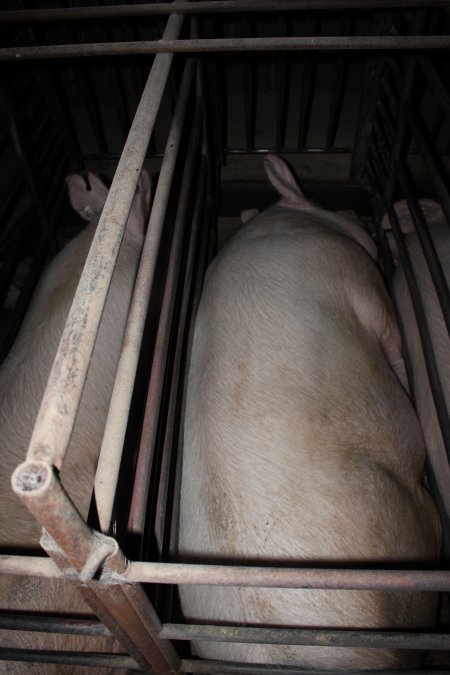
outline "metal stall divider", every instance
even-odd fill
[[[0,558],[0,570],[6,573],[43,575],[81,581],[86,599],[106,625],[121,639],[135,661],[118,655],[115,662],[161,672],[261,673],[261,665],[236,664],[180,658],[169,641],[194,639],[291,644],[441,649],[449,646],[449,636],[422,632],[345,631],[193,625],[162,622],[139,584],[209,584],[296,588],[450,591],[450,580],[448,570],[289,569],[248,566],[178,564],[173,561],[177,502],[172,515],[167,514],[168,492],[176,493],[178,457],[170,454],[177,393],[186,316],[189,312],[190,289],[183,287],[181,315],[170,381],[169,413],[161,460],[161,480],[152,515],[157,538],[156,562],[127,562],[114,539],[92,532],[76,512],[55,477],[51,465],[60,466],[64,455],[64,444],[55,432],[50,449],[41,415],[33,437],[28,461],[15,473],[16,491],[50,533],[42,542],[55,561],[7,556]],[[169,23],[178,35],[182,16],[171,15],[163,40],[156,42],[0,49],[0,59],[65,57],[70,55],[239,50],[400,49],[449,48],[449,36],[377,36],[362,38],[351,34],[343,37],[197,39],[180,41],[169,29]],[[99,224],[99,231],[111,218],[117,222],[114,245],[119,242],[151,131],[151,119],[155,116],[170,66],[171,54],[157,56]],[[105,441],[95,487],[102,531],[110,531],[112,509],[128,408],[119,420],[122,404],[114,394],[108,430],[120,425],[118,445]],[[160,399],[162,384],[162,363],[156,362],[146,416],[150,421],[145,433],[133,497],[130,525],[139,535],[144,532],[152,458],[148,450],[153,448],[156,430],[154,416]],[[117,391],[126,389],[127,407],[131,396],[129,373],[136,370],[146,298],[154,275],[154,260],[145,257],[139,276],[116,384]],[[371,154],[372,180],[377,187],[379,207],[392,208],[382,201],[386,185],[392,193],[398,166],[405,194],[408,190],[408,179],[400,158],[404,128],[389,140],[373,119],[373,136],[365,130],[368,155],[371,140],[377,144],[377,155]],[[198,108],[192,151],[183,180],[182,194],[189,192],[190,172],[198,144],[202,143],[198,188],[185,275],[186,279],[194,274],[194,255],[200,220],[209,218],[202,210],[209,152],[205,136],[200,140],[201,116]],[[175,160],[176,148],[168,151],[174,139],[171,135],[161,174],[145,251],[153,252],[157,247],[170,187],[171,163]],[[126,13],[174,12],[171,4],[101,8],[74,8],[63,12],[66,19],[88,14],[96,17],[109,10]],[[164,305],[165,321],[159,324],[162,361],[167,361],[167,344],[176,289],[167,285]],[[249,11],[292,9],[292,3],[236,1],[235,7]],[[180,12],[229,11],[230,3],[205,2],[188,5],[175,3]],[[89,313],[92,332],[86,339],[86,363],[101,311],[100,304],[92,317],[83,300],[79,311]],[[187,95],[193,75],[192,64],[186,66],[176,119],[182,115],[183,95]],[[181,230],[177,229],[170,267],[176,276]],[[297,3],[300,9],[326,9],[337,3],[317,1]],[[424,2],[377,2],[373,6],[423,6]],[[332,109],[336,110],[342,94],[342,78],[336,85]],[[327,127],[327,146],[335,142],[336,121]],[[278,141],[283,135],[283,106],[278,107]],[[264,672],[301,672],[293,668],[264,667]],[[186,202],[180,197],[176,228],[183,226],[181,215]],[[252,145],[252,113],[247,121],[247,144]],[[82,628],[73,623],[73,630],[105,630],[85,622]],[[305,119],[300,130],[300,146],[305,146]],[[382,74],[376,73],[380,87],[389,86]],[[153,73],[158,80],[158,94],[150,83]],[[202,264],[195,279],[197,288],[201,284]],[[395,145],[394,158],[382,148]],[[343,7],[357,7],[361,4],[348,0]],[[35,11],[36,20],[46,18],[42,10]],[[407,122],[414,131],[415,120],[412,113]],[[149,117],[142,108],[151,101]],[[443,204],[449,191],[442,185]],[[176,137],[181,127],[174,123],[173,132]],[[114,663],[113,657],[105,657],[105,663]],[[104,256],[110,261],[110,252],[105,249]],[[177,282],[171,272],[169,284]],[[57,10],[48,10],[56,19]],[[60,379],[64,388],[64,371]],[[64,433],[70,433],[70,422]]]
[[[124,228],[150,136],[171,66],[172,54],[164,54],[155,59],[108,196],[64,332],[30,445],[26,462],[18,467],[12,479],[15,490],[46,530],[41,543],[70,579],[80,575],[83,594],[96,613],[120,638],[134,658],[123,662],[166,672],[176,668],[178,658],[172,648],[162,640],[156,649],[149,635],[154,631],[152,608],[141,588],[114,582],[109,585],[96,583],[93,579],[105,559],[112,554],[114,558],[112,569],[124,569],[126,564],[114,540],[94,532],[86,525],[65,493],[53,471],[53,466],[59,469],[62,463],[80,398],[85,376]],[[164,35],[172,40],[178,36],[183,20],[182,16],[170,15]],[[10,560],[13,568],[23,571],[20,556]],[[42,654],[40,658],[61,661],[64,657]],[[100,281],[96,277],[99,263],[105,273]],[[67,657],[73,663],[73,654]]]

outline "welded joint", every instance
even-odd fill
[[[101,572],[106,561],[111,557],[115,556],[119,551],[119,547],[117,541],[111,537],[94,531],[94,540],[91,552],[84,566],[79,575],[79,577],[83,582],[87,582],[95,578]]]

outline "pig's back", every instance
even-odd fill
[[[299,231],[286,222],[284,235],[270,231],[269,220],[259,219],[240,233],[218,257],[208,272],[196,322],[187,393],[181,502],[180,551],[182,559],[307,564],[429,559],[437,555],[438,527],[433,505],[418,481],[423,464],[423,447],[420,430],[408,400],[373,336],[364,329],[354,308],[356,302],[383,305],[385,291],[374,265],[361,265],[362,249],[345,238],[331,231],[319,236],[314,224]],[[435,601],[430,598],[391,594],[283,590],[181,587],[181,599],[188,618],[258,623],[315,626],[375,626],[404,625],[405,612],[431,619]],[[398,654],[368,656],[363,650],[343,651],[294,648],[203,645],[198,648],[204,656],[237,660],[276,661],[312,666],[342,665],[397,664]]]

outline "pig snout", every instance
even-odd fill
[[[440,523],[436,507],[421,483],[425,457],[422,433],[405,388],[399,334],[392,305],[375,262],[374,244],[368,234],[354,221],[319,208],[305,198],[284,161],[270,155],[264,160],[268,176],[282,200],[257,216],[252,210],[246,224],[223,248],[208,269],[196,319],[187,383],[179,532],[179,556],[182,561],[293,566],[428,564],[438,558],[440,544]],[[200,622],[299,627],[398,629],[426,628],[434,622],[437,597],[428,593],[286,589],[181,585],[179,589],[183,612],[188,622]],[[195,651],[204,658],[315,668],[387,668],[415,664],[418,656],[400,650],[264,645],[225,644],[202,641],[194,644]]]
[[[2,440],[0,459],[0,543],[10,549],[38,547],[40,527],[10,489],[10,477],[15,467],[24,460],[39,406],[81,273],[108,190],[98,177],[88,174],[89,189],[83,177],[75,174],[67,178],[68,193],[73,208],[90,224],[53,259],[40,281],[19,334],[0,371],[0,433]],[[141,251],[150,200],[150,177],[142,171],[131,208],[90,364],[78,414],[67,453],[60,474],[62,483],[83,517],[87,516],[91,498],[93,481],[130,302]],[[0,601],[2,609],[43,612],[55,611],[85,615],[91,612],[75,588],[61,581],[2,576],[0,580]],[[7,632],[0,637],[4,646],[16,645],[23,648],[83,651],[121,650],[112,638],[95,638]],[[41,666],[5,662],[6,673],[43,672]],[[84,672],[84,668],[45,665],[45,673]]]

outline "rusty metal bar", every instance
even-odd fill
[[[289,628],[264,628],[243,626],[201,625],[179,624],[164,624],[161,633],[161,637],[174,640],[194,640],[247,643],[343,647],[353,647],[395,649],[411,649],[442,650],[450,648],[450,635],[425,632],[382,631],[372,630],[341,630]]]
[[[55,617],[51,617],[46,615],[38,616],[34,614],[17,614],[6,612],[0,612],[0,630],[25,631],[78,635],[111,637],[111,632],[104,625],[97,620]]]
[[[166,150],[161,169],[137,277],[121,354],[119,362],[95,479],[95,492],[101,530],[108,531],[110,526],[116,487],[134,382],[142,339],[143,332],[159,247],[182,131],[182,124],[185,114],[195,66],[194,61],[190,59],[186,64],[180,89],[180,93],[166,145]]]
[[[78,408],[108,289],[148,143],[156,117],[171,65],[172,55],[166,55],[155,59],[112,183],[76,293],[55,359],[34,429],[27,457],[31,459],[42,459],[60,468],[67,448]],[[182,17],[172,16],[168,21],[164,36],[172,38],[181,30]]]
[[[288,568],[224,565],[203,565],[199,564],[130,562],[124,574],[118,576],[124,581],[150,583],[237,586],[264,587],[338,589],[349,590],[450,591],[450,571],[438,570],[380,570],[352,569]]]
[[[443,7],[448,6],[448,0],[365,0],[362,4],[361,0],[226,0],[209,0],[186,5],[178,2],[164,3],[108,6],[26,10],[5,10],[0,13],[0,22],[47,21],[75,20],[101,18],[141,17],[157,15],[165,15],[174,13],[187,14],[254,12],[307,11],[311,10],[344,9],[370,10],[388,8],[409,9],[415,7]]]
[[[163,385],[168,355],[169,346],[183,245],[189,195],[194,177],[194,166],[201,136],[203,110],[197,103],[187,157],[185,163],[176,216],[163,300],[156,342],[140,445],[128,525],[128,530],[133,533],[143,534],[147,513],[147,505],[150,479]]]
[[[53,59],[87,57],[160,54],[161,53],[232,52],[251,51],[349,51],[396,50],[417,51],[450,49],[450,35],[428,36],[424,35],[408,36],[377,36],[342,36],[238,38],[210,39],[192,39],[178,40],[165,38],[155,41],[102,43],[0,48],[0,61],[17,61],[33,59]]]
[[[274,666],[264,664],[264,669],[260,664],[238,663],[201,659],[183,659],[179,673],[184,673],[200,675],[204,674],[209,675],[215,674],[220,675],[328,675],[344,675],[342,670],[314,670],[284,666]],[[448,669],[441,669],[438,667],[431,670],[426,671],[421,668],[417,669],[376,670],[377,675],[400,675],[423,674],[427,672],[434,675],[448,675]],[[369,671],[352,670],[350,675],[368,675]]]
[[[65,557],[77,572],[83,574],[86,564],[97,563],[95,571],[104,559],[117,551],[117,543],[112,539],[96,533],[88,527],[63,488],[55,474],[51,465],[42,461],[34,461],[28,460],[17,467],[12,475],[11,482],[14,491],[64,553]]]
[[[135,660],[129,656],[118,654],[109,654],[85,652],[74,652],[35,650],[7,648],[0,648],[0,659],[3,661],[16,661],[32,663],[48,663],[64,665],[96,667],[104,667],[118,669],[129,669],[134,671],[138,666]]]

